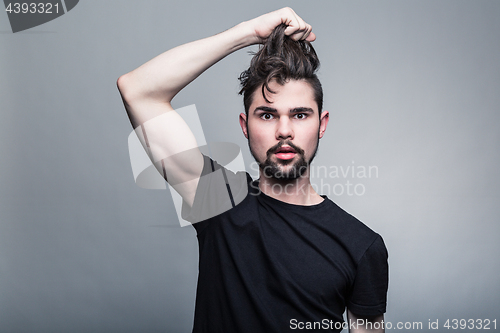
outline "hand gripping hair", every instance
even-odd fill
[[[310,84],[314,92],[314,97],[317,103],[319,114],[321,114],[323,101],[323,94],[321,84],[316,74],[318,68],[320,63],[317,55],[311,43],[307,41],[295,41],[285,34],[286,25],[282,23],[276,27],[260,48],[254,55],[248,69],[241,73],[239,78],[241,86],[239,94],[243,94],[245,111],[248,115],[249,108],[252,102],[253,93],[260,87],[264,98],[268,103],[265,92],[276,93],[269,88],[270,82],[274,80],[282,86],[290,80],[304,80]]]

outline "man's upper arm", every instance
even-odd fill
[[[135,98],[132,91],[127,91],[126,84],[119,82],[127,80],[120,78],[118,84],[129,118],[137,135],[148,155],[159,172],[181,196],[187,204],[192,205],[196,189],[203,167],[203,158],[198,148],[198,144],[191,130],[182,118],[172,107],[170,103],[146,98]]]
[[[387,250],[382,238],[378,234],[358,262],[356,274],[347,303],[347,307],[353,312],[359,315],[370,316],[379,315],[385,313],[387,300],[388,280],[388,255]]]

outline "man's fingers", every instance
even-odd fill
[[[305,30],[302,34],[301,38],[299,39],[303,40],[307,40],[307,39],[310,34],[312,30],[312,27],[308,24],[306,24],[306,26]]]
[[[314,33],[312,33],[312,27],[309,25],[304,23],[303,27],[289,25],[285,31],[285,35],[287,35],[294,40],[297,41],[301,40],[314,41],[316,37]]]
[[[284,34],[290,36],[294,41],[302,40],[306,40],[312,31],[312,27],[308,24],[290,8],[285,8],[286,13],[288,17],[285,22],[288,26]],[[315,40],[315,36],[313,39],[309,41]]]
[[[305,40],[311,42],[315,40],[316,39],[316,35],[312,32],[312,27],[309,25],[307,25],[307,31],[304,33],[303,38]]]
[[[308,24],[289,7],[286,7],[281,9],[261,16],[253,20],[256,42],[261,43],[267,39],[275,27],[281,23],[288,25],[284,33],[295,41],[302,40],[312,41],[316,38],[314,34],[311,35],[312,27]]]
[[[316,40],[316,35],[312,32],[310,32],[306,39],[306,41],[312,42]]]

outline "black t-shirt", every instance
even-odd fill
[[[324,326],[315,326],[321,332],[339,332],[341,329],[325,329],[339,327],[346,307],[355,314],[363,316],[379,315],[385,312],[388,281],[387,252],[382,237],[339,207],[325,196],[321,203],[310,206],[293,205],[275,199],[260,192],[257,182],[253,182],[247,173],[230,173],[205,156],[204,176],[200,178],[192,209],[184,207],[184,218],[198,221],[216,212],[220,214],[192,225],[196,228],[199,245],[199,273],[193,332],[227,333],[258,332],[281,332],[296,331],[297,323],[320,323]],[[225,196],[218,190],[226,188]]]

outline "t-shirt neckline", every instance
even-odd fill
[[[263,192],[258,185],[260,180],[255,180],[253,185],[258,189],[258,193],[257,197],[262,200],[271,204],[281,205],[281,206],[293,209],[313,210],[321,208],[327,205],[327,203],[329,200],[326,195],[320,195],[324,200],[319,203],[311,205],[306,205],[294,204],[279,200],[268,195]]]

